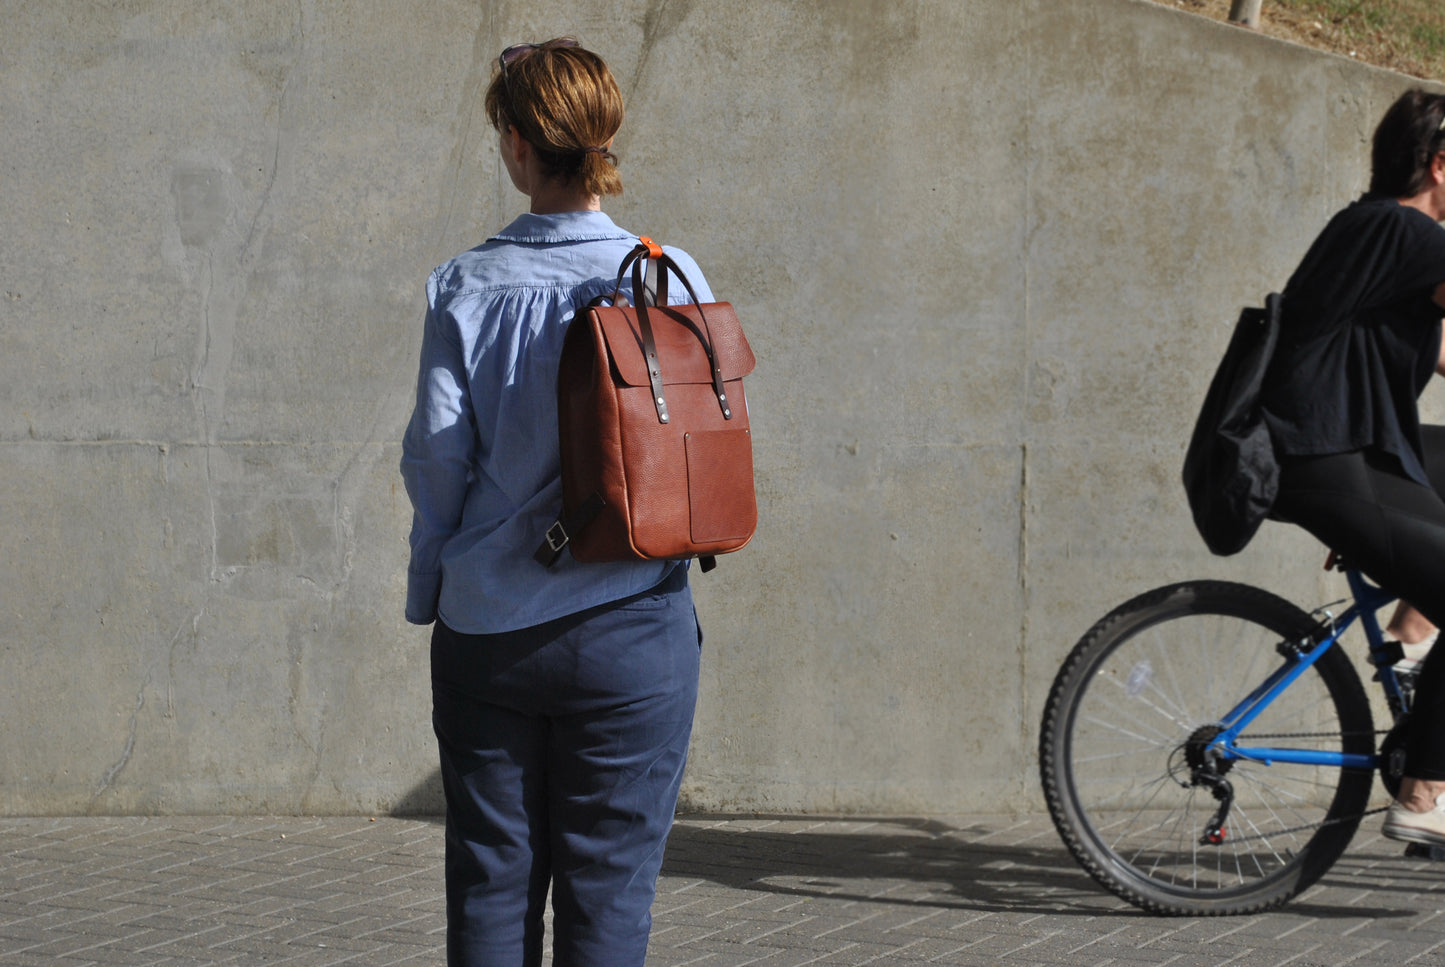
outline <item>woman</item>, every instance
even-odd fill
[[[619,262],[639,241],[600,212],[600,198],[623,190],[610,146],[624,116],[621,94],[604,61],[567,38],[510,47],[501,54],[485,99],[486,114],[499,134],[502,161],[514,186],[530,198],[530,210],[488,241],[442,265],[430,277],[416,407],[404,438],[402,470],[414,509],[406,618],[416,624],[436,622],[431,643],[434,714],[447,810],[446,865],[449,964],[540,964],[545,899],[552,892],[555,964],[642,965],[656,881],[678,794],[697,693],[700,639],[683,562],[580,564],[566,556],[549,572],[531,556],[561,506],[555,379],[564,332],[577,307],[612,291]],[[690,257],[669,249],[704,301],[712,297]]]
[[[1276,514],[1305,528],[1370,577],[1411,603],[1436,627],[1445,622],[1445,427],[1420,426],[1416,400],[1433,371],[1445,373],[1440,324],[1445,306],[1445,170],[1445,97],[1415,89],[1404,94],[1386,113],[1374,134],[1370,191],[1330,221],[1287,284],[1279,345],[1270,372],[1264,409],[1282,466]],[[1406,747],[1405,779],[1384,823],[1386,837],[1445,846],[1445,647],[1431,649],[1420,669]]]

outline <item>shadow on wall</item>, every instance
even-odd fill
[[[415,786],[394,803],[388,814],[396,818],[434,818],[440,821],[445,812],[444,800],[440,770],[436,769],[425,780]]]

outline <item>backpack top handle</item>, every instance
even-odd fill
[[[731,420],[733,416],[723,383],[721,369],[717,360],[703,306],[689,280],[673,259],[664,253],[660,245],[643,235],[638,244],[622,261],[614,290],[614,305],[629,265],[632,269],[633,302],[637,317],[654,400],[660,423],[669,422],[660,364],[645,297],[644,264],[650,274],[656,267],[655,306],[665,310],[667,303],[667,279],[670,270],[683,284],[697,309],[704,331],[697,334],[707,355],[710,367],[714,392],[725,420]]]

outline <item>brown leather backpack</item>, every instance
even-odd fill
[[[621,263],[611,305],[591,304],[575,316],[565,337],[558,374],[558,403],[563,495],[563,513],[547,532],[534,557],[549,568],[566,548],[581,562],[700,558],[703,570],[710,570],[715,555],[738,550],[751,540],[757,524],[750,426],[742,379],[754,369],[755,359],[730,303],[701,303],[683,272],[658,244],[645,236]],[[667,306],[668,272],[682,282],[693,302],[689,305]],[[647,304],[644,266],[656,269],[656,305]],[[623,278],[632,267],[632,300],[622,297]]]

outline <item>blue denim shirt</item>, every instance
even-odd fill
[[[671,564],[651,561],[580,565],[566,551],[551,570],[531,558],[561,508],[560,461],[557,434],[556,377],[563,337],[576,310],[598,295],[612,293],[619,264],[638,241],[599,211],[522,216],[493,238],[437,268],[430,277],[415,410],[404,436],[401,470],[414,510],[405,617],[420,625],[439,619],[455,631],[472,634],[494,633],[527,627],[643,591],[660,581]],[[712,298],[701,272],[683,251],[667,248],[704,302]],[[669,284],[669,301],[686,302],[683,285]]]

